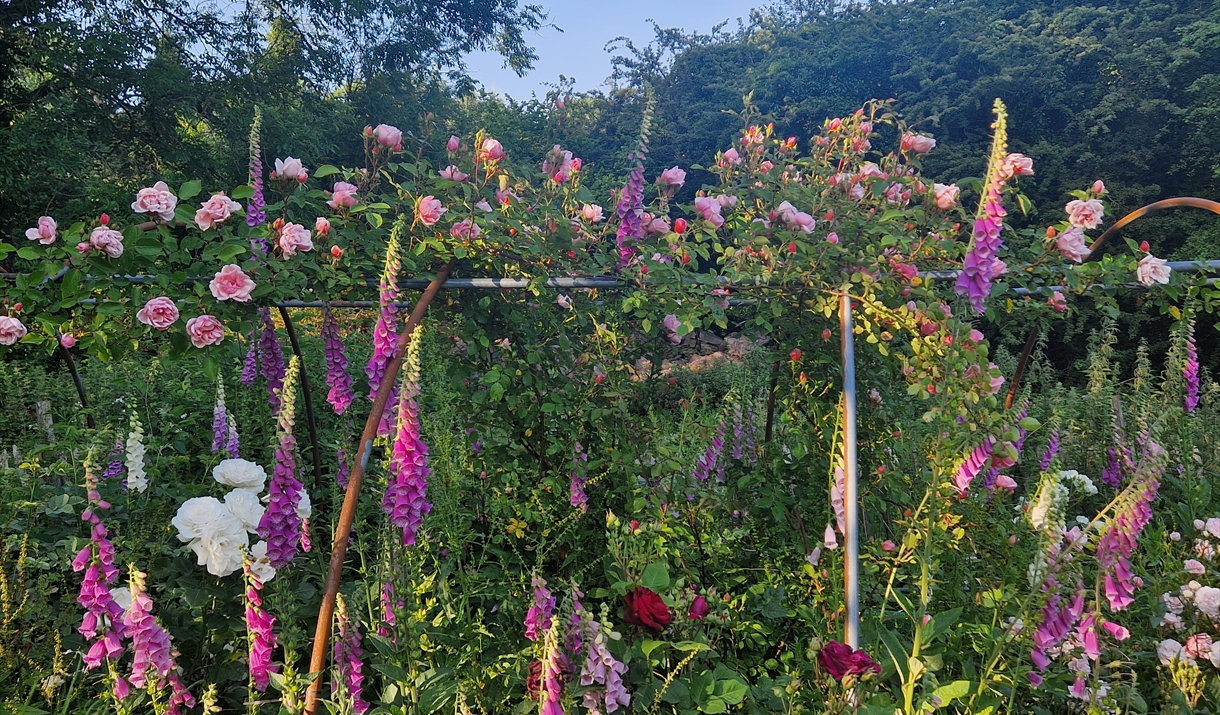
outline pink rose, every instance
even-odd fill
[[[865,162],[862,166],[858,173],[858,178],[862,180],[870,178],[876,178],[883,179],[888,178],[888,174],[881,170],[879,166],[873,162]]]
[[[169,328],[179,317],[179,312],[173,300],[164,296],[151,298],[137,314],[137,319],[142,323],[163,331]]]
[[[9,316],[0,316],[0,345],[11,346],[24,337],[28,332],[25,326],[16,318]]]
[[[91,249],[96,249],[101,251],[111,258],[120,258],[124,251],[122,234],[105,226],[98,226],[91,233],[88,244]]]
[[[1167,639],[1160,642],[1157,647],[1157,653],[1159,661],[1163,665],[1168,666],[1183,657],[1183,646],[1175,640]]]
[[[902,151],[908,151],[917,154],[928,154],[936,147],[936,140],[930,137],[916,133],[906,132],[901,139],[901,147]]]
[[[686,172],[677,166],[674,166],[661,172],[657,180],[659,185],[676,189],[684,185],[686,177]]]
[[[585,204],[582,208],[581,213],[584,219],[592,223],[599,223],[603,218],[603,210],[600,205],[592,204]]]
[[[397,151],[401,151],[402,132],[397,128],[393,126],[384,124],[380,124],[374,130],[374,137],[377,143],[384,147]]]
[[[431,195],[427,195],[418,200],[416,207],[416,215],[418,220],[426,226],[430,227],[435,225],[440,219],[443,214],[447,212],[447,209],[443,207],[441,201]]]
[[[355,205],[358,201],[357,193],[358,189],[356,186],[349,183],[340,181],[335,183],[331,200],[327,202],[332,209],[349,208]]]
[[[240,302],[248,302],[251,297],[251,292],[256,286],[255,282],[235,264],[230,264],[223,267],[214,277],[209,286],[211,292],[218,301],[233,300]]]
[[[673,314],[669,314],[664,317],[662,323],[667,332],[667,339],[674,344],[679,344],[682,339],[678,334],[677,331],[680,326],[680,320]]]
[[[1052,296],[1048,300],[1048,304],[1054,309],[1059,312],[1066,312],[1068,308],[1065,297],[1060,291],[1055,291]]]
[[[456,135],[451,135],[447,142],[446,146],[448,151],[452,153],[458,151],[460,147],[460,140]]]
[[[834,245],[839,243],[839,238],[836,232],[830,232],[827,236],[827,240],[830,244]]]
[[[1145,286],[1150,286],[1154,284],[1168,284],[1170,280],[1171,270],[1164,259],[1157,258],[1148,253],[1139,263],[1136,272],[1137,279]]]
[[[1075,262],[1079,263],[1091,253],[1084,239],[1083,228],[1073,227],[1059,234],[1056,243],[1057,248],[1064,257]]]
[[[453,164],[438,172],[440,177],[453,181],[460,182],[464,181],[468,178],[467,174],[461,172],[458,167]]]
[[[223,324],[213,316],[204,314],[188,320],[186,324],[186,331],[193,345],[197,348],[202,348],[212,345],[218,345],[224,340],[225,332]]]
[[[60,335],[59,342],[62,347],[66,349],[70,349],[76,345],[76,338],[70,333]]]
[[[1188,638],[1184,646],[1183,650],[1188,657],[1196,659],[1203,658],[1210,658],[1213,643],[1210,635],[1206,633],[1196,633]]]
[[[291,157],[282,160],[277,158],[274,163],[275,167],[272,178],[276,178],[288,180],[291,179],[304,180],[300,178],[307,174],[303,166],[301,160]]]
[[[937,207],[942,210],[950,210],[956,205],[959,197],[960,189],[956,184],[946,184],[934,183],[934,196]]]
[[[1086,201],[1074,200],[1069,202],[1065,207],[1068,217],[1069,223],[1073,226],[1085,229],[1094,229],[1100,225],[1104,216],[1104,205],[1097,199],[1090,199]]]
[[[505,157],[505,152],[501,143],[493,138],[486,138],[480,146],[476,157],[478,161],[497,161]]]
[[[450,230],[450,234],[453,238],[464,239],[477,239],[481,232],[480,227],[470,219],[465,219],[454,224]]]
[[[331,225],[328,219],[324,217],[318,217],[315,222],[314,231],[320,235],[324,236],[329,234],[331,230]]]
[[[1206,572],[1206,568],[1200,561],[1193,559],[1189,559],[1184,562],[1183,567],[1187,572],[1193,575],[1204,575]]]
[[[738,196],[727,194],[722,194],[716,197],[716,200],[722,208],[732,208],[736,206],[738,202]]]
[[[156,183],[153,187],[141,189],[137,194],[136,200],[131,206],[136,213],[145,213],[158,216],[165,221],[173,220],[177,201],[176,196],[170,192],[166,183],[162,181]]]
[[[222,193],[216,193],[195,213],[195,223],[204,231],[211,229],[216,224],[223,223],[236,211],[240,211],[242,207],[238,202],[232,200]]]
[[[1034,175],[1033,160],[1025,155],[1018,153],[1009,153],[1002,162],[1000,169],[1000,174],[1006,179],[1015,176],[1030,176]]]
[[[719,227],[723,225],[724,221],[721,215],[721,206],[719,202],[709,197],[697,197],[694,203],[696,211],[702,219],[711,222],[714,226]]]
[[[38,219],[37,227],[27,229],[25,234],[28,240],[38,240],[42,245],[50,245],[54,243],[56,239],[57,224],[53,218],[49,216],[43,216]]]
[[[1010,492],[1014,492],[1018,486],[1014,479],[1011,476],[1002,474],[997,477],[995,484],[996,488],[1003,489]]]
[[[718,163],[722,166],[726,166],[730,164],[736,165],[740,164],[742,160],[735,148],[730,148],[723,153],[721,162]]]
[[[484,199],[476,203],[474,207],[478,208],[486,213],[489,213],[493,211],[492,206]]]
[[[305,252],[312,250],[313,246],[311,233],[306,227],[293,223],[286,223],[280,230],[278,244],[285,258],[291,257],[299,251]]]

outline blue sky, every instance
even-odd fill
[[[527,36],[527,41],[535,47],[539,57],[534,69],[521,79],[510,70],[502,68],[503,59],[492,53],[476,53],[467,59],[471,75],[491,90],[524,100],[534,93],[545,96],[544,82],[554,83],[560,74],[576,79],[575,90],[593,89],[602,85],[611,72],[610,55],[603,50],[605,44],[617,36],[628,36],[639,46],[645,45],[654,37],[648,19],[655,20],[662,28],[677,27],[706,33],[717,23],[730,19],[730,28],[736,28],[736,18],[748,19],[750,8],[766,4],[766,0],[522,0],[542,5],[550,16],[550,22],[564,31],[548,27]]]

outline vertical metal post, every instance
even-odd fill
[[[278,310],[283,321],[294,355],[299,359],[301,387],[305,403],[308,433],[310,438],[315,484],[315,489],[321,491],[323,487],[320,447],[316,419],[311,391],[303,356],[294,326],[287,308],[283,306],[278,306]]]
[[[841,353],[843,376],[843,437],[845,476],[844,504],[845,518],[844,590],[846,610],[845,643],[854,649],[859,647],[859,555],[858,520],[858,470],[856,404],[856,390],[852,306],[850,296],[844,293],[840,298]]]

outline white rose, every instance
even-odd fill
[[[261,504],[257,495],[253,492],[246,489],[234,489],[225,496],[224,504],[228,509],[244,526],[251,533],[256,533],[266,508]]]
[[[133,598],[132,593],[129,587],[117,587],[110,590],[111,597],[120,608],[125,612],[129,610],[133,602]]]
[[[312,511],[311,501],[307,491],[303,487],[300,492],[300,499],[296,508],[296,515],[303,520],[310,518]]]
[[[256,494],[260,493],[263,489],[267,479],[266,472],[261,466],[243,459],[227,459],[220,462],[213,470],[213,478],[221,484],[236,488],[248,490]]]
[[[1208,586],[1202,586],[1195,590],[1194,599],[1195,604],[1199,611],[1214,619],[1220,616],[1220,589]]]
[[[1183,647],[1181,643],[1171,639],[1167,639],[1160,642],[1157,647],[1157,655],[1162,665],[1169,665],[1176,660],[1187,658],[1183,652]]]
[[[202,538],[194,541],[190,545],[197,556],[198,564],[206,567],[213,576],[224,577],[242,568],[243,560],[243,550],[248,548],[249,542],[246,530],[242,523],[226,509],[221,517],[211,524],[209,529]]]
[[[250,570],[252,575],[261,583],[265,584],[273,578],[276,574],[276,569],[271,566],[269,559],[266,554],[267,548],[267,542],[261,541],[250,548],[249,554],[251,558]]]
[[[204,534],[208,532],[213,524],[224,515],[232,516],[223,503],[213,497],[208,496],[189,499],[181,505],[171,523],[178,531],[178,538],[185,543],[202,538]]]

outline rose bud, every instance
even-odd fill
[[[100,217],[100,223],[104,226],[108,226],[110,222],[110,218],[107,213],[103,213]]]
[[[790,356],[791,361],[795,363],[800,361],[802,356],[802,351],[798,348],[796,348],[791,351]]]
[[[684,233],[687,229],[687,221],[683,218],[676,218],[673,224],[673,231],[678,234]]]
[[[331,248],[331,255],[336,259],[341,258],[343,254],[343,249],[337,245],[333,245]]]
[[[59,342],[63,348],[68,349],[73,348],[77,340],[71,333],[60,335]]]

